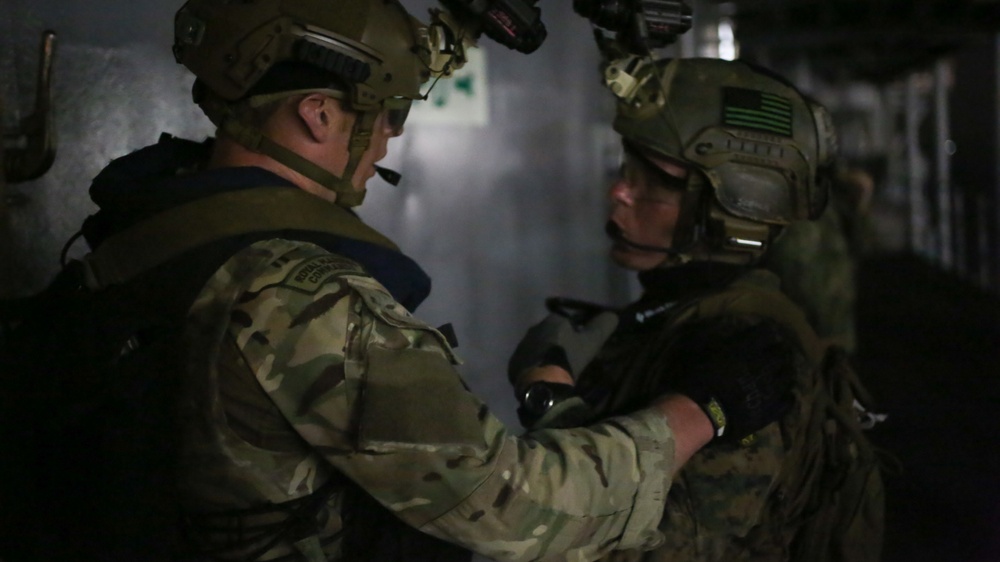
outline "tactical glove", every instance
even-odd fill
[[[509,359],[508,372],[510,382],[516,385],[520,376],[528,369],[542,365],[556,365],[566,370],[575,378],[580,372],[594,357],[618,325],[618,317],[616,313],[607,311],[600,313],[583,323],[575,323],[567,317],[557,313],[552,313],[529,329]]]
[[[737,442],[782,417],[790,410],[794,400],[792,392],[796,373],[797,348],[774,322],[765,321],[750,325],[737,319],[709,319],[688,323],[678,335],[672,347],[676,352],[664,391],[685,395],[698,404],[709,418],[715,431],[712,442]]]

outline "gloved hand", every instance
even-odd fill
[[[521,375],[528,369],[541,365],[556,365],[566,370],[575,378],[580,372],[593,358],[618,325],[618,314],[605,310],[584,323],[574,324],[569,318],[553,312],[529,329],[511,356],[508,365],[509,381],[516,386]]]
[[[764,321],[751,325],[737,319],[707,319],[686,324],[672,346],[676,353],[664,391],[685,395],[698,404],[710,419],[715,430],[712,442],[737,442],[769,424],[782,418],[790,409],[794,400],[792,392],[795,380],[797,348],[773,321]]]

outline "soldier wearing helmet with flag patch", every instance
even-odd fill
[[[798,306],[782,293],[778,277],[758,264],[787,225],[818,217],[827,203],[827,168],[833,161],[836,143],[828,112],[778,75],[747,62],[712,59],[654,60],[625,53],[605,42],[604,80],[618,99],[613,128],[621,136],[624,156],[620,176],[609,189],[610,211],[605,229],[611,241],[610,257],[617,265],[637,272],[644,294],[635,302],[613,310],[620,320],[612,336],[585,361],[570,362],[570,375],[545,378],[513,368],[510,373],[529,427],[569,427],[627,411],[662,392],[679,392],[696,400],[716,429],[711,443],[694,454],[673,483],[659,528],[666,539],[654,550],[618,549],[602,561],[750,561],[879,560],[881,541],[883,493],[876,456],[858,424],[860,386],[839,349],[825,347]],[[726,354],[742,346],[737,358],[755,357],[775,370],[793,374],[796,401],[783,417],[752,430],[734,423],[734,398],[713,385],[709,373],[742,371]],[[543,347],[560,326],[577,326],[603,307],[568,299],[549,299],[550,315],[527,333],[517,349]],[[756,374],[749,372],[731,392],[746,399],[741,417],[767,403],[768,390],[755,387]],[[557,398],[539,408],[531,399],[534,389],[543,385]]]

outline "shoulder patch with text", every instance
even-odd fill
[[[363,273],[363,269],[356,263],[348,259],[332,255],[323,255],[305,259],[293,267],[280,285],[307,293],[313,293],[333,279],[345,274],[352,274]]]

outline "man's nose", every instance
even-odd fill
[[[609,199],[614,203],[632,207],[635,201],[634,195],[630,185],[624,178],[618,178],[611,186],[608,193]]]

